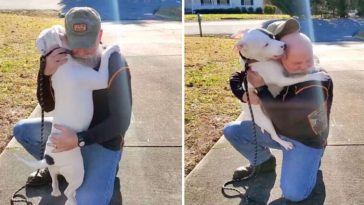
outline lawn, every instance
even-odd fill
[[[232,72],[242,70],[238,58],[238,54],[233,51],[233,46],[236,40],[231,39],[222,36],[218,37],[201,37],[186,36],[185,39],[185,149],[185,173],[188,174],[210,149],[222,135],[222,131],[225,124],[236,119],[240,113],[240,107],[239,103],[230,90],[229,83],[229,77]]]
[[[55,24],[63,24],[63,20],[57,17],[57,13],[53,11],[35,12],[24,12],[20,11],[16,12],[1,11],[0,14],[0,99],[0,130],[3,130],[0,134],[0,154],[12,137],[12,129],[15,123],[20,119],[27,118],[37,104],[35,93],[36,89],[36,81],[39,63],[39,55],[35,47],[35,41],[40,31]]]
[[[288,15],[267,14],[201,14],[202,16],[202,20],[205,21],[212,21],[232,19],[249,20],[262,20],[281,19],[287,19],[291,17]],[[197,21],[197,15],[195,14],[185,14],[185,20],[186,22],[191,21]]]

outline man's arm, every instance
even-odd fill
[[[243,96],[245,92],[245,90],[244,92],[243,82],[246,77],[246,73],[242,71],[243,72],[236,72],[231,75],[230,80],[230,87],[233,93],[240,101],[244,102],[243,100]]]
[[[109,63],[110,74],[112,74],[109,80],[108,100],[110,113],[108,117],[103,121],[97,125],[85,131],[77,133],[84,138],[86,146],[87,145],[95,143],[100,143],[111,140],[112,138],[119,137],[123,136],[127,130],[130,124],[131,113],[132,109],[131,77],[127,62],[125,60],[119,53],[115,53],[111,55]]]

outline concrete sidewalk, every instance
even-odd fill
[[[181,116],[182,54],[181,46],[182,42],[182,24],[178,22],[150,21],[132,21],[121,24],[104,23],[102,26],[104,30],[103,44],[118,43],[127,60],[130,68],[132,79],[133,103],[133,121],[126,135],[126,142],[115,187],[112,205],[120,204],[145,205],[162,205],[181,204],[182,198],[182,176],[181,172],[182,166],[182,137]],[[14,139],[0,155],[0,204],[8,204],[12,194],[25,183],[27,177],[33,170],[14,160],[13,152],[30,159],[28,155]],[[53,205],[64,204],[65,196],[56,199],[50,196],[51,186],[40,189],[27,188],[25,192],[34,204],[40,204]]]
[[[363,67],[364,61],[362,57],[364,46],[363,42],[343,42],[336,44],[332,43],[328,44],[322,43],[315,45],[315,52],[320,58],[322,66],[329,71],[334,83],[334,100],[332,108],[329,143],[322,161],[321,169],[318,174],[318,181],[312,195],[306,201],[295,204],[314,205],[326,204],[331,205],[354,204],[364,204],[364,197],[362,193],[364,186],[364,143],[362,136],[364,132],[362,124],[364,113],[364,98],[363,89],[364,71]],[[225,198],[221,192],[221,186],[232,177],[233,171],[238,167],[248,162],[222,137],[204,158],[186,178],[186,205],[220,205],[247,204],[240,198]],[[249,196],[258,202],[248,204],[287,204],[281,197],[279,184],[281,169],[281,150],[272,150],[277,159],[277,168],[275,173],[262,174],[247,182],[234,184],[243,191],[243,186],[248,187]]]

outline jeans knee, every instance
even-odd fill
[[[98,191],[95,190],[94,192],[91,190],[89,190],[83,191],[79,189],[76,194],[76,197],[77,205],[108,205],[111,199],[108,199],[102,194]]]
[[[25,132],[24,131],[26,128],[26,123],[25,125],[24,120],[21,120],[17,122],[13,128],[13,135],[18,141],[21,140],[23,134],[21,134]]]
[[[302,201],[306,199],[310,194],[312,190],[308,192],[305,189],[296,187],[296,188],[291,187],[283,188],[282,186],[282,190],[284,198],[291,201],[296,202]]]
[[[233,136],[233,126],[230,122],[228,125],[227,123],[224,127],[223,131],[225,138],[229,141],[231,141],[231,139]]]

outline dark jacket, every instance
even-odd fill
[[[263,109],[272,121],[277,133],[284,136],[291,138],[313,148],[322,148],[326,146],[329,129],[329,120],[331,107],[333,99],[333,83],[331,79],[324,81],[308,81],[289,86],[283,88],[280,94],[275,99],[269,91],[267,85],[257,89],[258,95],[263,105]],[[245,78],[245,72],[237,73],[232,74],[230,81],[231,88],[235,96],[241,100],[244,93],[242,86],[243,79]]]
[[[109,88],[93,91],[94,113],[89,129],[77,134],[80,135],[84,138],[86,146],[87,145],[98,143],[107,148],[113,150],[120,150],[123,145],[123,138],[130,124],[132,105],[131,78],[127,62],[123,56],[118,53],[114,53],[110,56],[109,63]],[[51,84],[51,80],[50,76],[44,76],[43,87],[44,111],[49,112],[53,110],[55,105],[53,91]],[[40,101],[40,88],[38,85],[37,94],[38,101]]]

